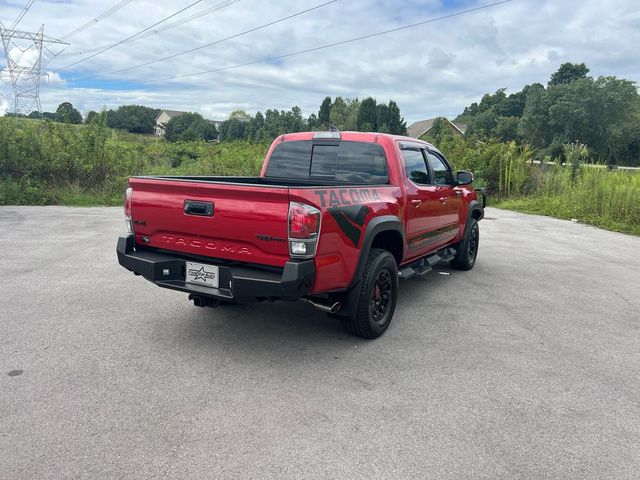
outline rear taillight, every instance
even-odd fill
[[[288,225],[288,239],[290,256],[296,258],[311,258],[315,255],[320,228],[321,218],[321,212],[317,208],[304,204],[295,202],[291,202],[289,206]]]
[[[125,194],[125,203],[124,210],[125,222],[128,234],[133,234],[133,228],[131,216],[131,212],[132,196],[133,192],[132,188],[127,188]]]

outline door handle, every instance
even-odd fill
[[[184,200],[184,213],[188,215],[203,216],[207,216],[212,217],[214,214],[214,206],[213,202],[208,202],[189,200]]]
[[[439,200],[442,204],[446,204],[447,202],[447,197],[440,197]]]
[[[419,207],[421,205],[422,201],[420,200],[411,200],[411,204],[415,207]]]

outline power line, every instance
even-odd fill
[[[250,29],[233,35],[207,44],[154,60],[137,65],[105,73],[92,75],[78,78],[71,80],[79,80],[95,78],[124,72],[154,64],[171,59],[197,51],[248,34],[273,25],[307,13],[338,1],[339,0],[332,0],[295,13],[271,22]]]
[[[135,0],[123,0],[88,22],[73,30],[63,36],[62,39],[67,39],[80,33],[87,29],[116,12],[133,1]],[[43,67],[44,68],[47,66],[59,56],[60,56],[66,47],[59,51],[60,52],[55,53],[48,48],[47,50],[52,56],[46,63]],[[99,49],[95,49],[90,51],[95,51]]]
[[[139,81],[136,83],[154,83],[188,77],[229,70],[282,59],[313,52],[359,41],[396,32],[439,21],[483,10],[503,4],[509,3],[514,0],[504,0],[450,14],[411,24],[357,37],[341,41],[310,48],[280,55],[261,59],[249,62],[238,64],[202,71],[149,80]]]
[[[239,2],[241,0],[227,0],[223,2],[201,11],[192,15],[168,24],[164,26],[133,38],[124,43],[130,43],[168,30],[187,23],[194,20],[210,14]],[[59,54],[60,57],[65,56],[69,56],[85,54],[94,52],[106,47],[108,45],[104,45],[88,50]]]
[[[196,1],[161,20],[126,38],[99,51],[89,56],[74,62],[64,67],[57,69],[56,72],[57,73],[61,71],[69,69],[71,67],[95,57],[115,47],[124,43],[137,36],[178,15],[184,11],[192,7],[197,4],[202,2],[202,0],[196,0]]]
[[[123,0],[110,8],[98,16],[77,28],[64,35],[61,39],[65,40],[80,33],[85,30],[111,15],[122,8],[130,3],[135,0]]]
[[[13,23],[10,27],[9,30],[13,30],[20,22],[35,1],[36,0],[29,0],[26,5],[21,12],[18,17]]]

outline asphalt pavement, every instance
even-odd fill
[[[441,268],[425,277],[402,282],[395,317],[385,336],[369,342],[346,335],[339,323],[302,302],[262,304],[205,309],[194,308],[182,293],[161,289],[119,267],[115,253],[116,237],[125,230],[120,208],[2,207],[0,211],[0,479],[387,479],[522,479],[638,479],[640,470],[640,239],[570,222],[491,209],[481,224],[480,255],[473,271],[462,272]]]

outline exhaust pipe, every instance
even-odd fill
[[[327,313],[335,313],[339,311],[342,306],[341,302],[326,300],[322,300],[318,299],[314,300],[307,298],[300,299],[312,305],[316,308]]]
[[[203,308],[206,307],[212,307],[214,308],[218,306],[220,302],[219,300],[201,296],[197,295],[189,294],[189,300],[193,300],[194,306]]]

